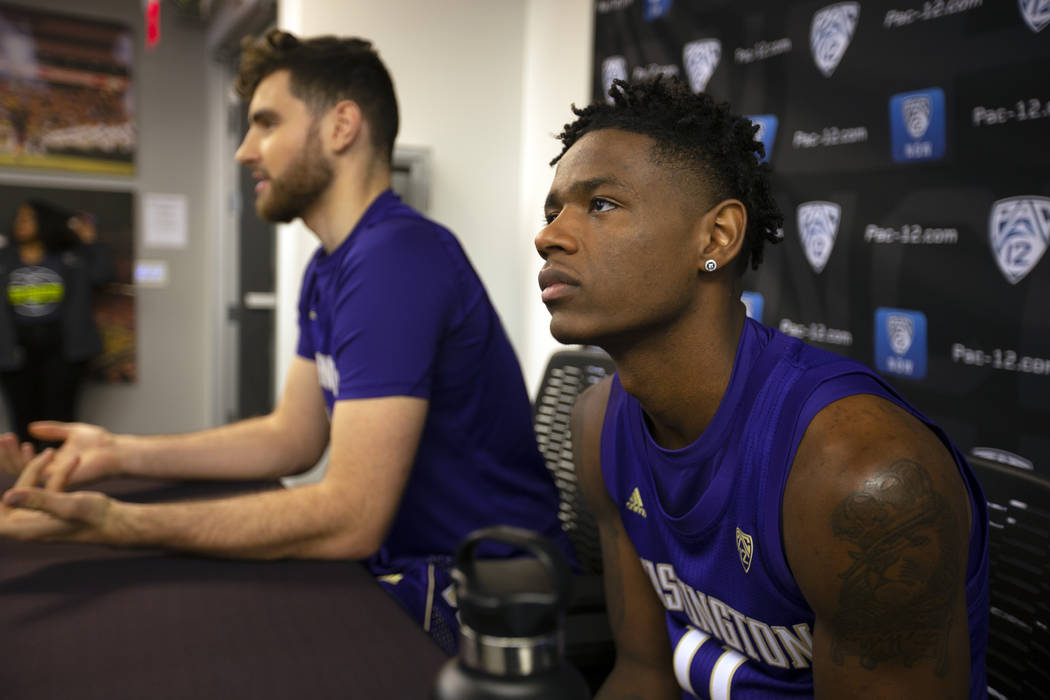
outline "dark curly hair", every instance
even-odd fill
[[[272,29],[260,37],[246,37],[242,40],[240,64],[234,87],[241,100],[249,101],[261,81],[278,70],[290,71],[290,89],[293,95],[306,103],[314,115],[318,116],[342,100],[347,99],[357,103],[370,127],[374,149],[390,162],[399,125],[398,107],[392,81],[388,71],[370,42],[364,39],[329,36],[300,39],[290,33],[277,29]]]
[[[706,94],[694,94],[678,79],[668,80],[659,75],[656,79],[639,82],[614,81],[608,93],[612,103],[593,104],[584,108],[571,107],[578,119],[566,125],[557,137],[563,144],[562,152],[550,162],[554,166],[584,134],[603,129],[617,129],[647,136],[655,140],[655,155],[660,159],[694,174],[715,203],[728,198],[737,198],[745,205],[748,215],[745,246],[738,260],[738,270],[741,275],[749,264],[756,269],[762,261],[765,242],[778,243],[781,238],[778,229],[783,225],[783,217],[773,197],[769,180],[770,166],[761,160],[765,153],[763,144],[754,138],[759,127],[746,118],[732,113],[727,103],[718,101]]]

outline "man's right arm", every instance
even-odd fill
[[[600,437],[611,383],[608,379],[583,393],[577,401],[572,417],[573,448],[578,480],[587,504],[599,525],[607,607],[617,654],[614,668],[598,693],[596,700],[652,700],[680,698],[681,694],[673,675],[673,664],[664,611],[641,564],[636,551],[621,523],[618,511],[605,487],[600,460]]]
[[[187,434],[146,436],[114,435],[97,426],[48,422],[34,424],[30,431],[38,438],[63,442],[48,473],[48,486],[58,486],[52,479],[64,484],[77,484],[103,477],[121,475],[165,479],[272,479],[301,471],[312,466],[322,455],[328,439],[329,421],[314,362],[297,356],[292,361],[281,398],[273,412],[220,427]]]

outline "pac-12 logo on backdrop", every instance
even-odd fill
[[[719,63],[721,56],[721,42],[716,39],[704,39],[687,43],[683,48],[683,62],[691,89],[695,93],[703,92]]]
[[[816,65],[825,77],[830,77],[839,64],[851,42],[858,22],[861,5],[857,2],[841,2],[823,8],[815,13],[812,20],[810,36],[810,47]]]
[[[613,100],[608,94],[614,80],[618,79],[626,81],[628,79],[626,59],[622,56],[612,56],[602,60],[602,79],[603,93],[607,102],[611,104]]]
[[[1050,23],[1050,0],[1018,0],[1019,7],[1023,18],[1032,31],[1038,33]]]
[[[841,218],[841,206],[832,202],[814,201],[801,204],[797,210],[797,220],[799,233],[805,255],[813,270],[819,274],[823,270],[827,263],[835,243]]]
[[[652,21],[665,15],[670,12],[673,0],[646,0],[644,10],[644,19],[647,21]]]
[[[764,307],[764,298],[759,292],[744,291],[741,295],[741,301],[745,306],[746,316],[762,324]]]
[[[1011,284],[1016,284],[1032,270],[1046,251],[1050,237],[1050,198],[1037,196],[1007,198],[995,202],[991,211],[989,223],[989,242],[1000,270]]]
[[[764,146],[765,154],[762,160],[769,161],[773,150],[778,126],[778,118],[774,115],[748,115],[747,118],[758,126],[758,130],[755,134],[755,139],[761,142]]]
[[[944,156],[946,141],[945,116],[945,99],[943,90],[935,87],[923,90],[897,94],[892,96],[889,104],[892,144],[892,157],[895,162],[938,160]]]
[[[877,369],[885,373],[917,379],[925,378],[927,365],[927,321],[925,315],[920,311],[881,307],[876,309],[875,318],[875,362]]]

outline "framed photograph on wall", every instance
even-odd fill
[[[90,312],[102,341],[102,352],[91,359],[89,378],[106,383],[128,383],[136,381],[136,315],[134,275],[134,195],[127,191],[88,190],[0,185],[0,277],[4,284],[2,304],[8,305],[7,314],[0,314],[0,318],[14,319],[17,305],[26,301],[20,296],[35,295],[37,302],[55,301],[61,304],[90,306]],[[93,270],[88,300],[74,298],[76,291],[71,283],[77,267],[102,270],[97,275]],[[33,262],[20,254],[20,248],[35,237],[44,241],[47,254],[43,262]],[[13,278],[23,276],[39,267],[52,267],[58,278],[45,280],[40,275],[52,274],[43,269],[28,286]],[[39,302],[37,314],[47,310]],[[56,281],[65,288],[54,287]]]
[[[134,57],[134,39],[129,25],[43,11],[0,2],[0,167],[43,168],[115,175],[131,175],[135,168],[136,133],[132,73]]]

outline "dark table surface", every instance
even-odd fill
[[[432,682],[446,658],[438,648],[357,562],[297,560],[266,562],[219,560],[147,550],[121,550],[89,545],[24,543],[0,539],[0,699],[102,699],[355,698],[428,698]],[[115,482],[100,488],[127,500],[146,501],[220,495],[245,488],[241,485],[146,484],[142,482]],[[8,488],[10,480],[2,480],[0,490]]]

